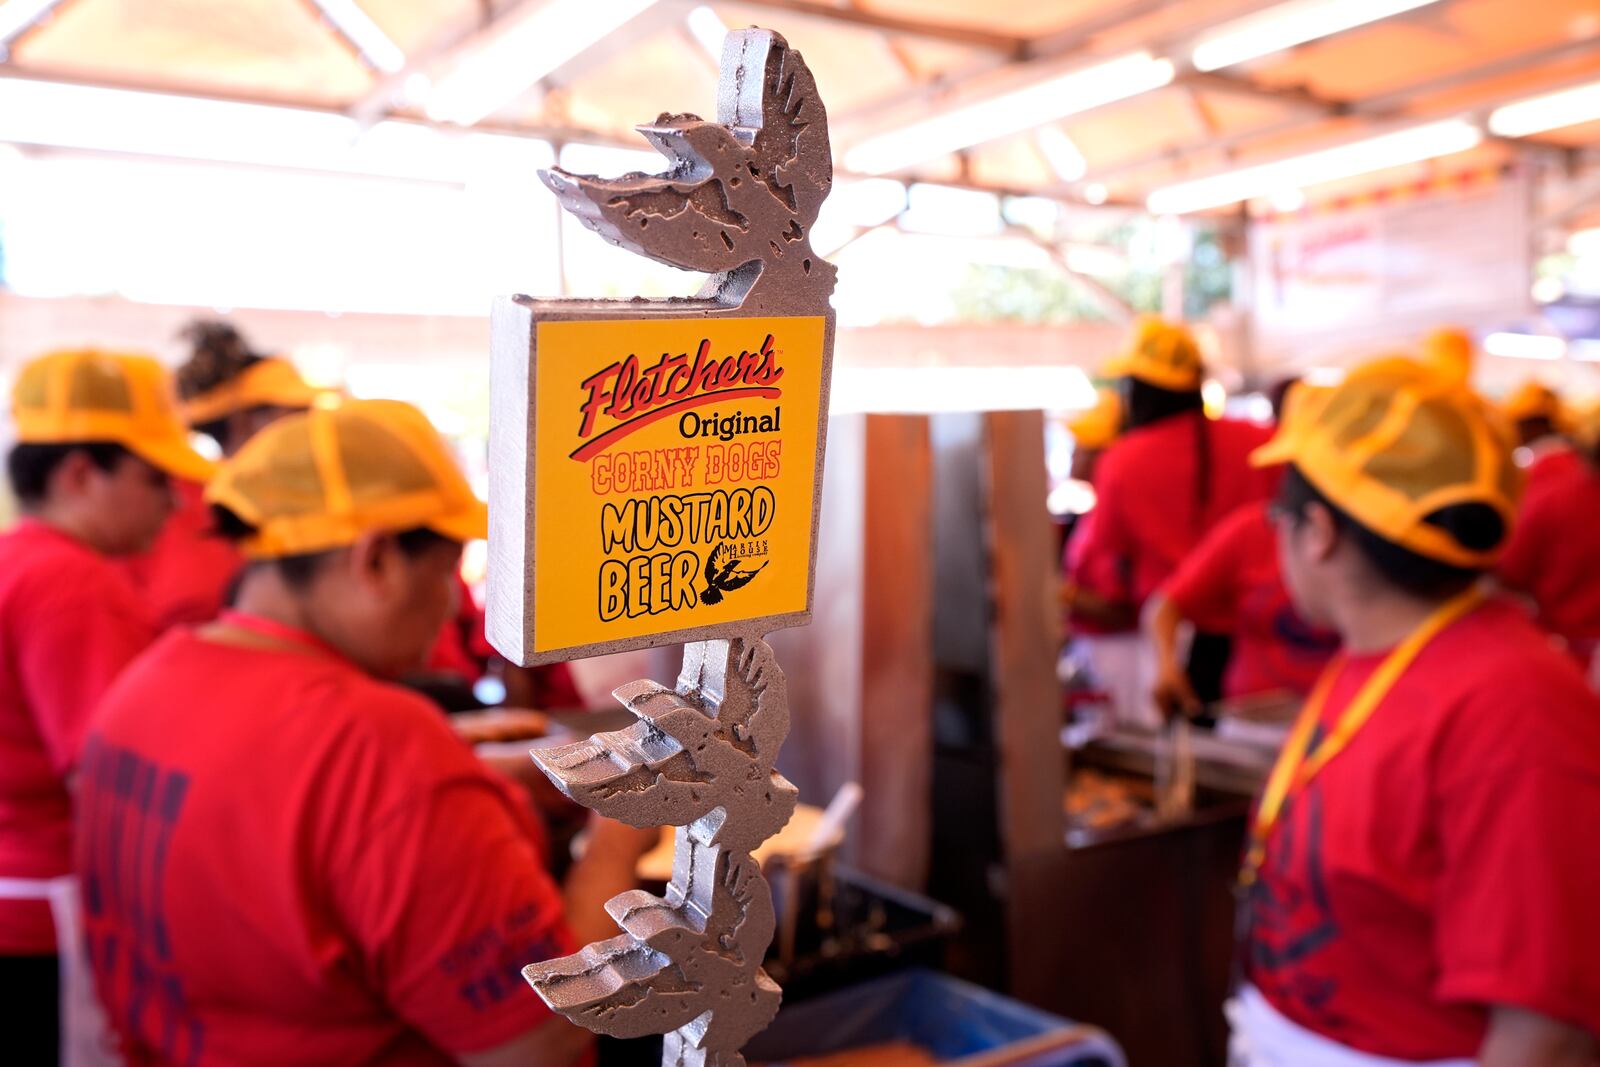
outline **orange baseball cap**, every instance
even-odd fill
[[[347,546],[367,531],[427,528],[460,543],[487,537],[487,510],[461,473],[442,438],[418,408],[394,400],[351,400],[330,408],[319,407],[281,419],[256,434],[221,469],[206,491],[206,502],[224,506],[257,530],[239,546],[250,559],[270,559],[315,553]]]
[[[1468,333],[1457,327],[1445,327],[1433,331],[1423,339],[1423,361],[1426,366],[1445,377],[1462,382],[1470,382],[1474,364],[1474,353],[1472,341]]]
[[[1078,447],[1085,449],[1101,449],[1110,445],[1120,435],[1122,420],[1122,403],[1117,390],[1103,388],[1098,390],[1096,404],[1080,414],[1066,425]]]
[[[1168,322],[1156,316],[1146,314],[1136,321],[1126,348],[1106,363],[1101,372],[1110,377],[1131,377],[1151,385],[1177,392],[1193,391],[1201,386],[1204,374],[1200,352],[1193,336],[1186,327]]]
[[[1447,531],[1424,520],[1445,506],[1478,502],[1496,510],[1510,535],[1524,478],[1512,458],[1511,440],[1502,419],[1462,381],[1448,378],[1413,360],[1394,356],[1356,368],[1340,385],[1326,390],[1298,391],[1293,409],[1272,440],[1251,454],[1256,467],[1290,462],[1323,495],[1367,529],[1422,556],[1456,566],[1479,569],[1492,566],[1506,540],[1490,551],[1478,551],[1457,542]]]
[[[150,356],[92,349],[55,350],[28,363],[22,369],[12,391],[12,413],[18,442],[40,444],[117,443],[171,476],[204,483],[215,471],[215,464],[191,448],[185,426],[179,419],[171,376],[159,362]]]
[[[191,426],[212,422],[238,412],[260,407],[276,407],[299,410],[311,407],[319,395],[319,391],[305,381],[292,363],[282,357],[267,357],[252,363],[232,379],[186,400],[183,404],[183,416]]]

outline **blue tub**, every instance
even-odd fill
[[[895,1041],[914,1043],[952,1067],[1127,1067],[1121,1050],[1109,1036],[1096,1028],[1078,1025],[977,986],[929,970],[910,970],[783,1008],[772,1025],[742,1050],[749,1062],[779,1065],[793,1059],[838,1053],[859,1047]]]

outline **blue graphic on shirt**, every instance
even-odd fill
[[[184,986],[175,969],[163,890],[172,837],[182,812],[191,780],[184,771],[165,767],[93,735],[86,741],[80,765],[82,781],[78,801],[83,814],[80,848],[86,947],[100,992],[117,1030],[127,1039],[157,1052],[162,1063],[193,1064],[201,1060],[205,1031],[187,1003]]]
[[[1338,980],[1315,973],[1309,962],[1342,935],[1330,905],[1323,862],[1323,793],[1314,780],[1304,790],[1287,798],[1269,842],[1264,864],[1250,891],[1249,910],[1248,965],[1254,985],[1265,990],[1274,990],[1305,1009],[1305,1013],[1320,1020],[1319,1032],[1339,1033],[1344,1019],[1332,1005],[1338,993]],[[1309,759],[1325,737],[1320,727],[1306,750]]]

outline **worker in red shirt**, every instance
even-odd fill
[[[1086,573],[1083,552],[1098,510],[1093,507],[1077,518],[1063,545],[1060,595],[1067,645],[1063,650],[1062,677],[1083,680],[1073,690],[1090,692],[1095,703],[1103,702],[1114,722],[1134,720],[1145,700],[1138,690],[1140,679],[1138,666],[1142,642],[1138,633],[1136,610],[1124,599],[1106,599],[1091,590],[1119,588],[1118,572],[1097,578]],[[1121,433],[1123,411],[1120,391],[1111,387],[1098,390],[1096,404],[1067,424],[1074,442],[1070,477],[1093,486],[1099,460]]]
[[[1338,635],[1305,622],[1294,608],[1284,587],[1267,501],[1241,507],[1213,528],[1157,593],[1145,614],[1146,630],[1157,654],[1158,670],[1154,699],[1164,715],[1199,714],[1204,708],[1179,655],[1180,631],[1186,621],[1202,631],[1229,634],[1233,646],[1222,688],[1224,699],[1281,696],[1302,698],[1309,692],[1338,647]],[[1319,390],[1303,383],[1288,383],[1275,406],[1289,420]]]
[[[258,434],[224,465],[206,495],[248,562],[234,606],[205,627],[172,630],[132,666],[98,708],[86,746],[78,827],[86,935],[97,987],[128,1059],[140,1064],[570,1064],[583,1056],[588,1036],[555,1017],[520,979],[519,968],[611,931],[601,903],[633,883],[634,864],[658,835],[601,822],[568,879],[565,902],[542,861],[528,817],[422,697],[388,682],[422,661],[449,612],[462,543],[486,533],[486,513],[424,415],[400,402],[366,400],[284,418]]]
[[[5,1048],[20,1063],[53,1064],[59,1039],[58,992],[70,1000],[76,960],[71,954],[71,784],[90,710],[113,680],[155,635],[140,602],[110,559],[147,549],[173,508],[170,478],[205,478],[212,466],[188,447],[166,372],[151,358],[92,350],[54,352],[22,367],[11,397],[16,443],[7,457],[7,473],[23,518],[0,538],[0,993],[6,1004]],[[58,944],[52,903],[67,925]]]
[[[1306,619],[1339,632],[1344,647],[1310,696],[1258,803],[1244,873],[1244,984],[1234,1008],[1237,1063],[1244,1067],[1370,1067],[1410,1062],[1449,1067],[1592,1067],[1600,1047],[1600,852],[1583,845],[1600,819],[1600,704],[1576,669],[1514,605],[1485,599],[1480,578],[1495,565],[1512,526],[1520,480],[1502,424],[1470,390],[1406,359],[1389,359],[1359,369],[1287,425],[1255,461],[1290,465],[1274,510],[1279,556],[1293,602]]]
[[[184,417],[193,430],[213,439],[225,457],[234,454],[254,434],[277,419],[310,406],[317,394],[288,360],[254,353],[233,326],[220,322],[194,322],[183,332],[191,345],[191,355],[175,374]],[[210,621],[221,611],[228,588],[242,567],[243,559],[226,539],[218,536],[203,498],[204,482],[183,479],[176,484],[179,506],[149,552],[130,558],[125,564],[159,629]]]
[[[1292,604],[1283,581],[1267,502],[1256,502],[1239,509],[1214,528],[1155,596],[1146,617],[1146,628],[1157,655],[1158,669],[1154,700],[1165,715],[1200,714],[1204,708],[1178,652],[1181,627],[1186,621],[1201,631],[1228,634],[1233,642],[1221,694],[1224,699],[1283,696],[1301,698],[1309,693],[1339,646],[1338,634],[1306,622]]]
[[[1248,454],[1271,435],[1268,428],[1237,420],[1206,418],[1201,393],[1204,371],[1197,345],[1186,328],[1146,316],[1136,324],[1128,348],[1106,368],[1123,380],[1124,432],[1100,460],[1096,473],[1097,506],[1080,551],[1080,589],[1104,602],[1123,602],[1136,614],[1186,556],[1223,517],[1247,503],[1271,497],[1277,475],[1249,467]],[[1211,699],[1219,688],[1227,639],[1198,633],[1189,662],[1198,690]],[[1155,663],[1147,653],[1138,691],[1153,692]],[[1155,708],[1146,702],[1137,721],[1153,726],[1160,720]]]
[[[1600,649],[1600,586],[1594,579],[1600,571],[1600,431],[1600,412],[1593,412],[1580,421],[1569,449],[1545,456],[1529,472],[1528,487],[1520,509],[1518,524],[1495,573],[1505,587],[1532,600],[1540,625],[1560,638],[1594,683],[1600,683],[1595,655]]]

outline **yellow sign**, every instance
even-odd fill
[[[826,319],[818,317],[539,322],[535,350],[533,652],[542,653],[807,611]]]

